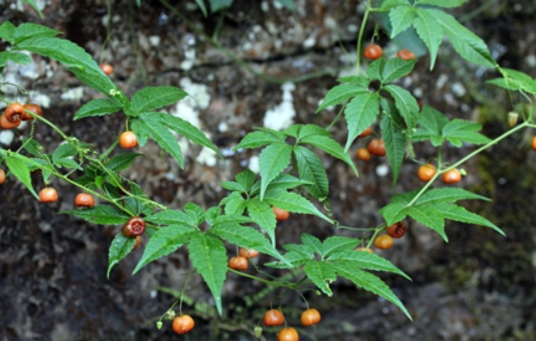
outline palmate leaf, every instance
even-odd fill
[[[28,65],[32,63],[33,61],[28,55],[21,53],[13,52],[8,54],[8,59],[18,64],[23,65]]]
[[[388,83],[406,75],[412,71],[415,64],[417,60],[405,60],[401,58],[394,58],[388,61],[387,61],[383,69],[382,76],[382,83]]]
[[[242,215],[247,206],[247,200],[243,199],[241,194],[237,192],[233,192],[226,198],[222,200],[221,205],[225,205],[225,210],[226,214],[231,215]]]
[[[226,189],[232,191],[245,192],[245,190],[242,185],[236,182],[232,181],[225,181],[221,183],[221,186]]]
[[[54,37],[62,33],[61,32],[50,28],[45,26],[39,25],[32,23],[23,23],[18,26],[15,30],[13,34],[13,44],[16,45],[20,43],[25,40],[36,37]]]
[[[359,76],[351,75],[353,76],[348,76],[339,78],[338,77],[337,82],[342,83],[351,83],[358,86],[363,88],[368,89],[370,81],[367,77],[363,76]]]
[[[87,209],[67,211],[59,212],[61,214],[69,214],[83,219],[87,221],[95,224],[116,225],[123,224],[127,222],[130,217],[115,207],[108,205],[99,205]]]
[[[476,132],[482,129],[482,125],[478,123],[459,119],[454,119],[444,126],[442,132],[442,136],[449,140],[452,144],[458,147],[462,147],[460,141],[468,142],[474,144],[485,144],[490,142],[491,140],[483,135]]]
[[[236,175],[236,181],[240,184],[242,185],[246,192],[249,192],[255,182],[255,177],[256,179],[255,173],[248,169],[246,169]]]
[[[336,252],[331,255],[328,259],[329,263],[346,262],[352,262],[356,268],[378,271],[383,271],[395,273],[404,277],[409,280],[412,280],[409,276],[399,269],[386,259],[384,258],[368,252],[358,252],[351,250],[353,251],[348,251]]]
[[[8,42],[13,43],[13,39],[16,28],[12,23],[8,21],[4,21],[0,26],[0,38]]]
[[[395,223],[404,219],[407,215],[405,211],[406,206],[404,204],[398,203],[392,203],[388,205],[379,210],[379,212],[384,218],[386,222],[387,226],[391,225]]]
[[[429,5],[448,8],[452,8],[461,6],[463,4],[469,0],[451,0],[447,1],[443,0],[420,0],[416,2],[416,5]]]
[[[114,101],[107,99],[95,99],[83,105],[76,113],[73,119],[76,120],[83,118],[107,115],[120,111],[122,109],[122,105]]]
[[[493,68],[497,65],[484,41],[458,22],[454,17],[440,10],[432,9],[421,9],[421,11],[427,11],[441,24],[443,31],[453,46],[455,50],[459,53],[461,57],[472,63],[487,67]]]
[[[133,275],[146,265],[153,261],[168,255],[173,252],[174,252],[184,244],[188,242],[193,235],[199,231],[190,227],[182,225],[169,225],[158,230],[154,233],[145,247],[144,252],[141,258],[133,271]]]
[[[62,143],[57,147],[53,153],[52,157],[52,161],[55,163],[58,159],[67,157],[71,157],[77,155],[77,151],[71,144],[67,143]]]
[[[328,91],[322,103],[316,111],[317,113],[324,109],[328,107],[337,105],[342,103],[349,99],[354,97],[359,94],[369,92],[368,87],[364,87],[358,86],[354,84],[343,84],[334,87]]]
[[[254,228],[247,226],[243,226],[235,222],[226,222],[228,223],[217,224],[207,232],[219,237],[231,243],[245,248],[254,249],[262,253],[270,255],[279,260],[289,265],[288,261],[273,247],[265,236]]]
[[[132,152],[129,152],[125,153],[119,154],[115,156],[106,163],[106,167],[111,170],[118,172],[129,168],[134,159],[141,156],[144,156],[144,154],[136,153]]]
[[[209,148],[215,152],[223,159],[223,156],[220,151],[210,140],[203,132],[193,125],[186,121],[180,118],[166,114],[158,113],[160,117],[161,122],[169,128],[179,134],[185,137],[189,140],[196,144]]]
[[[291,189],[303,185],[312,185],[312,182],[297,178],[288,174],[283,173],[278,176],[273,180],[270,183],[267,188],[267,191],[276,189],[283,190]],[[251,188],[250,192],[250,196],[258,195],[260,190],[260,183],[258,180]]]
[[[385,58],[381,57],[372,62],[369,66],[366,73],[368,77],[372,80],[381,80],[382,78],[383,70],[386,62]]]
[[[348,138],[344,150],[346,153],[356,138],[360,134],[373,123],[379,113],[379,93],[366,93],[357,95],[347,106],[344,112],[348,127]]]
[[[383,88],[391,94],[395,101],[395,105],[400,114],[404,119],[409,130],[415,128],[417,121],[417,115],[419,111],[419,107],[417,102],[415,98],[406,90],[398,86],[390,84]]]
[[[298,146],[294,148],[294,154],[297,161],[299,174],[300,178],[308,181],[312,183],[312,185],[305,185],[306,188],[315,198],[320,199],[326,198],[329,192],[329,184],[325,168],[318,156],[308,149],[302,146]]]
[[[432,189],[426,192],[418,199],[417,203],[420,205],[425,205],[441,203],[448,203],[458,201],[458,200],[475,199],[490,201],[490,199],[485,197],[468,191],[460,188],[439,188],[437,189]]]
[[[261,200],[264,198],[266,190],[270,182],[280,174],[289,164],[292,151],[292,147],[290,145],[283,143],[275,143],[264,148],[260,154],[259,161],[261,180],[261,190],[260,192]]]
[[[109,253],[109,257],[107,272],[107,278],[109,278],[110,273],[113,267],[117,264],[132,251],[136,241],[135,238],[129,238],[125,237],[122,233],[118,233],[115,237],[110,246]]]
[[[174,104],[188,95],[186,92],[178,88],[170,86],[159,86],[157,87],[147,87],[139,90],[132,96],[130,110],[140,114],[144,112],[150,111]]]
[[[332,236],[325,239],[322,245],[321,250],[321,254],[324,256],[328,256],[335,252],[350,251],[354,250],[357,245],[362,241],[355,238],[351,238],[339,236]]]
[[[392,28],[391,34],[391,38],[396,37],[400,33],[404,31],[411,26],[413,19],[415,16],[415,8],[411,6],[396,6],[390,10],[389,15],[390,20]]]
[[[432,70],[434,66],[437,57],[437,53],[442,41],[443,33],[441,26],[434,16],[428,12],[417,9],[416,13],[417,15],[413,22],[414,27],[418,35],[428,48],[430,53],[430,70]]]
[[[331,264],[328,264],[324,262],[316,261],[310,261],[305,264],[304,270],[310,280],[323,292],[327,295],[331,297],[333,294],[329,286],[332,282],[336,281],[337,277],[334,269]]]
[[[349,165],[356,175],[358,175],[358,172],[352,160],[345,150],[334,140],[327,136],[307,136],[300,141],[304,144],[309,144],[321,149],[327,153],[335,157]]]
[[[297,194],[289,192],[282,190],[271,190],[266,193],[264,201],[273,206],[279,207],[283,207],[287,210],[291,212],[297,213],[310,214],[315,215],[333,224],[333,221],[322,213],[310,202],[308,200]]]
[[[393,174],[393,187],[395,186],[403,163],[406,140],[405,134],[397,127],[389,116],[385,115],[382,118],[381,123],[382,137],[385,144],[386,151],[391,167]]]
[[[330,137],[331,135],[327,130],[323,128],[313,124],[309,124],[305,125],[302,125],[299,130],[298,135],[295,137],[298,139],[297,143],[301,139],[312,137],[321,136],[325,136]]]
[[[302,243],[305,245],[309,246],[314,252],[319,254],[322,255],[322,242],[317,238],[309,234],[305,233],[303,233],[301,237]]]
[[[259,147],[275,143],[283,143],[285,139],[278,138],[278,137],[268,133],[259,131],[254,132],[250,132],[242,139],[238,145],[233,148],[235,151],[241,148],[250,149]]]
[[[506,68],[502,68],[500,71],[502,72],[504,78],[500,78],[486,81],[486,83],[492,84],[506,89],[514,91],[523,90],[523,91],[535,94],[536,92],[536,81],[530,76],[525,73],[515,70]]]
[[[417,129],[417,133],[413,137],[415,141],[422,141],[430,139],[433,146],[438,147],[443,143],[444,139],[442,135],[442,131],[444,126],[449,122],[447,117],[438,111],[433,108],[429,106],[425,105],[422,109],[421,113],[418,117],[418,123],[420,127]],[[423,139],[418,139],[419,135],[425,138]]]
[[[448,243],[448,238],[445,232],[445,222],[441,211],[437,210],[434,206],[430,205],[418,205],[408,207],[403,211],[411,217],[420,223],[433,230],[440,234],[443,239]]]
[[[145,220],[157,224],[170,225],[172,224],[188,226],[194,228],[198,225],[192,223],[191,218],[185,213],[179,210],[167,209],[169,210],[162,211],[158,213],[145,217]]]
[[[200,206],[192,202],[187,202],[184,207],[184,211],[189,218],[191,223],[196,226],[200,225],[205,219],[206,218],[206,214]]]
[[[150,131],[152,137],[158,144],[162,148],[176,159],[179,164],[180,168],[184,168],[184,162],[182,156],[180,145],[179,145],[177,140],[165,125],[160,121],[159,116],[151,115],[154,113],[142,113],[141,118],[145,124],[147,130]]]
[[[275,237],[276,219],[274,213],[269,205],[265,202],[261,202],[259,198],[255,196],[255,198],[248,200],[246,206],[247,206],[248,214],[253,220],[257,224],[267,233],[274,246],[275,246]]]
[[[206,234],[199,232],[192,235],[188,244],[189,255],[193,265],[197,272],[201,275],[211,291],[213,295],[217,309],[220,315],[222,314],[222,300],[221,293],[227,270],[227,258],[225,246],[220,239],[210,234]]]
[[[25,162],[16,158],[12,157],[6,157],[5,161],[8,168],[15,177],[21,181],[34,196],[38,200],[38,194],[34,191],[32,183],[29,169]]]
[[[110,91],[113,90],[121,93],[112,81],[107,77],[88,53],[79,46],[72,42],[67,40],[51,37],[35,37],[24,40],[13,48],[30,51],[56,60],[69,67],[71,72],[84,83],[107,96],[110,96]]]
[[[307,257],[310,261],[314,259],[315,252],[313,248],[308,245],[302,244],[286,244],[282,247],[286,250],[292,252],[296,252],[302,254],[302,255]]]
[[[399,299],[385,283],[381,279],[374,275],[358,269],[354,266],[353,262],[342,262],[334,265],[334,268],[338,275],[346,278],[359,287],[364,289],[384,298],[399,307],[406,315],[410,319],[412,319],[410,314]]]
[[[496,231],[505,237],[505,233],[497,226],[488,220],[481,216],[474,213],[468,211],[463,207],[452,204],[443,203],[433,206],[439,210],[446,219],[448,219],[464,223],[480,225],[488,227]]]
[[[132,130],[135,134],[138,139],[138,143],[140,147],[144,147],[147,142],[151,134],[151,132],[149,128],[145,122],[140,119],[136,118],[132,120],[130,126]]]

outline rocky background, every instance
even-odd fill
[[[0,22],[37,22],[64,32],[63,36],[82,46],[99,61],[114,64],[113,79],[129,96],[145,85],[174,85],[182,88],[193,96],[166,110],[189,121],[208,133],[227,158],[225,164],[208,151],[183,143],[187,166],[183,170],[152,142],[140,149],[147,157],[138,159],[124,175],[137,182],[155,201],[179,209],[189,200],[206,207],[216,204],[226,193],[219,184],[246,167],[256,170],[258,150],[236,153],[231,150],[241,138],[256,126],[280,127],[293,122],[329,125],[337,111],[314,112],[328,89],[336,84],[337,75],[355,72],[355,44],[363,7],[358,2],[337,0],[295,0],[297,11],[292,13],[272,1],[235,0],[230,10],[204,18],[193,1],[172,1],[171,6],[185,17],[181,18],[160,2],[143,0],[139,9],[133,0],[112,1],[108,43],[101,49],[107,35],[108,15],[106,1],[40,0],[45,17],[42,21],[31,8],[5,0],[0,0]],[[169,322],[158,332],[154,322],[174,303],[173,291],[181,291],[191,267],[184,249],[148,266],[133,278],[130,274],[142,252],[141,248],[129,256],[106,277],[108,246],[120,227],[93,225],[56,212],[72,209],[76,189],[58,181],[53,182],[62,197],[53,205],[40,205],[20,184],[9,181],[0,187],[0,340],[255,340],[251,332],[272,300],[278,306],[282,291],[265,291],[265,286],[229,274],[224,290],[225,316],[215,318],[210,296],[199,277],[192,276],[183,310],[195,316],[197,329],[181,338],[171,333]],[[450,223],[446,226],[451,242],[446,245],[436,234],[412,221],[407,237],[397,241],[394,248],[380,253],[413,277],[413,283],[396,276],[383,276],[413,315],[412,322],[389,303],[340,280],[334,287],[334,298],[306,294],[309,304],[323,312],[323,322],[314,328],[300,329],[301,340],[535,340],[536,246],[534,215],[536,155],[528,146],[532,132],[516,134],[466,164],[467,177],[458,185],[491,198],[491,202],[467,203],[468,208],[482,214],[505,230],[506,239],[486,228]],[[452,116],[483,122],[485,135],[495,137],[507,129],[507,114],[521,98],[484,84],[485,80],[498,76],[493,72],[466,64],[445,42],[434,70],[429,73],[429,57],[422,55],[415,70],[400,83],[422,101]],[[72,122],[76,109],[97,95],[55,62],[34,55],[34,65],[8,66],[2,78],[28,88],[34,101],[45,107],[45,115],[65,132],[104,150],[124,127],[123,114]],[[376,211],[387,203],[392,194],[421,187],[416,177],[417,165],[406,159],[399,182],[393,190],[387,160],[376,158],[365,164],[356,161],[361,176],[356,179],[345,164],[326,156],[322,158],[329,172],[331,209],[341,225],[372,226],[382,221]],[[501,65],[536,75],[536,37],[534,26],[536,7],[533,1],[473,0],[453,13],[486,42]],[[349,230],[337,230],[314,217],[294,215],[277,229],[279,242],[296,242],[305,231],[322,239],[333,234],[353,236]],[[289,325],[298,326],[303,300],[295,293],[287,293],[282,300]],[[16,149],[30,127],[22,127],[14,132],[0,132],[0,147]],[[59,136],[45,126],[38,124],[34,136],[52,151],[60,141]],[[435,155],[430,144],[415,144],[417,157],[421,162]],[[390,58],[400,49],[383,34],[379,41]],[[444,157],[453,162],[472,150],[445,148]],[[242,60],[241,65],[209,41],[211,37]],[[339,141],[345,141],[346,130],[342,121],[332,130]],[[266,329],[262,340],[275,340],[275,330]],[[370,23],[364,36],[368,42],[375,27]],[[42,179],[33,179],[35,188],[43,187]],[[13,96],[12,88],[3,87],[4,95]],[[367,141],[356,141],[352,153]]]

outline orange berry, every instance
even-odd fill
[[[366,137],[372,134],[373,130],[372,132],[372,127],[370,127],[366,128],[359,136],[358,134],[358,138],[361,138]]]
[[[277,341],[299,341],[299,335],[295,328],[284,328],[278,333],[277,337]]]
[[[374,243],[375,247],[377,247],[379,249],[387,249],[391,248],[394,244],[394,240],[393,239],[390,235],[384,234],[385,235],[381,235],[375,238]]]
[[[37,115],[42,117],[43,116],[43,112],[41,107],[39,105],[29,103],[31,104],[25,104],[23,107],[24,110],[22,114],[22,120],[24,121],[28,120],[32,120],[35,118],[34,117],[24,111],[29,111]]]
[[[0,117],[0,127],[4,129],[12,129],[17,127],[21,124],[21,120],[14,122],[9,121],[3,113]]]
[[[381,157],[386,155],[386,150],[385,145],[383,140],[379,139],[374,139],[369,143],[368,147],[368,151],[372,154]]]
[[[240,256],[236,256],[238,257],[232,257],[229,261],[229,267],[232,269],[240,271],[246,271],[248,267],[248,263],[247,258]]]
[[[135,240],[135,244],[132,250],[134,250],[138,248],[141,244],[142,243],[142,239],[141,236],[136,236]]]
[[[285,320],[283,314],[280,310],[276,309],[271,309],[267,311],[266,311],[263,316],[263,323],[267,326],[278,326],[283,324]]]
[[[416,58],[415,54],[411,51],[409,50],[403,49],[399,51],[398,51],[396,56],[404,60],[411,60],[416,59]]]
[[[319,323],[321,319],[321,316],[318,310],[314,308],[311,308],[304,311],[301,316],[301,321],[303,326],[310,326]]]
[[[94,207],[95,203],[94,197],[89,194],[85,193],[80,193],[76,196],[75,201],[75,206],[80,207],[86,207],[91,208],[89,207]]]
[[[536,135],[534,138],[533,136],[532,145],[533,150],[535,150],[536,152]]]
[[[138,141],[136,135],[131,131],[125,131],[120,135],[119,142],[120,146],[124,149],[130,149],[134,148],[138,145]]]
[[[191,316],[185,314],[174,318],[173,322],[172,323],[172,328],[175,333],[180,334],[184,334],[190,331],[195,327],[195,323]]]
[[[371,159],[371,155],[369,151],[367,149],[363,148],[359,148],[356,152],[356,157],[361,160],[365,161],[369,161]]]
[[[427,164],[420,166],[418,170],[418,177],[421,181],[426,182],[430,181],[435,175],[437,173],[437,169],[431,164],[427,163]]]
[[[4,113],[5,117],[9,122],[14,123],[20,122],[25,109],[23,107],[20,103],[12,103],[5,109]]]
[[[376,44],[372,44],[367,46],[364,50],[364,57],[370,60],[375,60],[383,56],[383,51],[381,47]]]
[[[452,169],[442,174],[441,178],[442,178],[443,183],[448,184],[453,184],[457,183],[461,181],[461,174],[459,170],[457,169]]]
[[[364,247],[359,247],[358,249],[357,247],[355,251],[364,252],[368,252],[372,254],[374,254],[374,251],[372,249]]]
[[[57,201],[58,197],[58,193],[55,188],[48,187],[43,189],[39,192],[39,197],[41,202],[44,203],[51,203]]]
[[[5,171],[2,169],[0,169],[0,185],[4,183],[5,182],[6,176]]]
[[[290,214],[289,213],[288,211],[276,207],[272,207],[272,211],[274,212],[277,221],[284,221],[288,219]]]
[[[110,64],[100,64],[99,66],[104,73],[109,76],[110,75],[112,74],[114,69],[113,68]]]
[[[239,255],[243,257],[248,259],[257,257],[259,254],[259,252],[253,249],[250,249],[240,248],[239,253]]]

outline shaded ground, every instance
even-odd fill
[[[535,340],[535,249],[533,208],[536,156],[523,146],[520,133],[467,164],[468,175],[461,184],[494,200],[471,206],[506,230],[507,239],[483,228],[449,223],[447,229],[451,243],[445,244],[426,228],[412,224],[408,237],[398,241],[394,249],[381,253],[414,278],[412,282],[392,276],[385,277],[415,318],[411,323],[393,306],[342,281],[334,286],[334,298],[306,296],[324,315],[321,326],[299,332],[305,340],[425,340]],[[129,275],[142,251],[138,250],[113,270],[110,280],[105,279],[108,247],[119,227],[95,226],[55,212],[71,209],[75,190],[57,180],[54,184],[62,195],[58,204],[40,206],[20,185],[3,184],[0,194],[0,340],[173,340],[168,325],[158,332],[153,323],[173,302],[173,296],[156,291],[159,286],[180,290],[191,265],[183,251],[150,265],[133,278]],[[284,92],[279,84],[263,80],[237,65],[157,1],[143,1],[143,9],[129,8],[127,0],[114,3],[110,47],[98,53],[106,34],[106,7],[104,2],[76,1],[53,1],[45,10],[45,24],[65,32],[65,36],[86,48],[97,59],[113,63],[115,70],[113,78],[129,96],[143,85],[144,74],[135,53],[138,48],[148,84],[184,86],[184,79],[207,86],[210,102],[206,108],[189,108],[199,113],[200,126],[222,150],[229,151],[245,133],[262,124],[266,111],[282,102]],[[333,22],[339,22],[339,35],[346,50],[354,49],[357,26],[356,5],[335,1],[299,1],[296,16],[266,3],[237,0],[223,21],[217,40],[247,62],[254,70],[277,78],[294,77],[311,72],[345,66]],[[506,113],[511,109],[506,93],[483,85],[483,80],[495,76],[462,62],[445,44],[434,72],[428,73],[428,57],[420,58],[417,69],[402,83],[418,97],[454,117],[464,117],[484,122],[487,136],[496,136],[506,129]],[[137,160],[126,176],[138,182],[157,202],[181,208],[187,200],[209,207],[226,195],[219,185],[247,166],[258,151],[228,155],[227,161],[213,167],[196,162],[199,148],[190,149],[184,171],[149,143],[143,150],[149,157]],[[464,23],[486,40],[502,65],[518,68],[535,76],[534,4],[528,0],[509,6],[500,1],[478,0],[466,5],[458,16],[484,10]],[[65,131],[104,149],[111,143],[124,124],[122,115],[71,122],[75,111],[95,95],[87,88],[81,98],[61,99],[62,94],[80,85],[67,71],[45,59],[35,58],[37,77],[29,77],[26,69],[11,68],[5,72],[27,87],[51,98],[45,114]],[[231,275],[223,290],[227,309],[223,318],[210,318],[210,296],[194,275],[187,295],[196,299],[196,305],[183,308],[195,314],[199,328],[182,339],[253,340],[250,332],[274,296],[262,286]],[[375,159],[366,165],[358,164],[361,175],[357,180],[343,163],[324,157],[332,185],[330,197],[332,212],[342,225],[369,226],[381,222],[377,210],[389,201],[391,177],[377,176],[386,161]],[[297,84],[292,92],[295,123],[314,122],[327,127],[337,112],[312,116],[327,89],[335,84],[335,76],[325,76]],[[323,239],[335,232],[331,226],[310,217],[295,215],[278,229],[279,241],[297,241],[304,231]],[[188,4],[173,5],[210,35],[217,31],[219,15],[206,20]],[[19,12],[0,1],[0,21],[43,23],[29,10]],[[404,165],[395,193],[420,187],[414,173],[417,167],[408,161]],[[285,295],[286,316],[290,324],[297,325],[304,305],[298,294]],[[38,124],[35,137],[53,149],[59,142],[58,136]],[[415,146],[420,160],[434,156],[434,149],[425,143]],[[455,160],[469,151],[446,148],[443,153],[448,160]],[[333,134],[341,142],[345,140],[346,131],[340,123]],[[43,180],[34,178],[34,185],[40,189]],[[18,140],[2,148],[17,148]],[[269,330],[265,340],[276,339]],[[353,235],[340,229],[336,234]],[[386,51],[395,54],[395,46]]]

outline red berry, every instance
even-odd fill
[[[124,236],[128,238],[140,236],[144,233],[145,229],[145,223],[142,218],[138,217],[132,217],[123,225],[122,229],[122,233]]]
[[[42,117],[43,116],[43,112],[41,107],[39,105],[35,104],[25,104],[23,107],[24,110],[22,114],[22,120],[24,121],[29,120],[33,120],[34,118],[29,114],[24,111],[29,111],[37,115]]]
[[[314,308],[311,308],[304,311],[301,316],[301,321],[303,326],[310,326],[319,323],[321,319],[321,316],[318,310]]]
[[[94,207],[95,203],[94,197],[89,194],[85,193],[80,193],[76,196],[75,201],[75,206],[80,207],[88,207],[86,208]]]
[[[381,235],[375,238],[374,243],[375,247],[376,247],[379,249],[387,249],[391,248],[394,244],[394,241],[392,237],[386,234],[382,235]]]
[[[387,227],[386,230],[389,235],[394,238],[400,238],[405,235],[405,234],[407,230],[407,225],[405,221],[400,221],[396,223]]]
[[[16,122],[11,122],[6,118],[5,114],[2,114],[0,117],[0,127],[4,129],[12,129],[17,127],[21,124],[21,120],[20,120]]]
[[[372,134],[373,130],[372,132],[372,127],[370,127],[366,128],[359,136],[358,134],[358,138],[361,138],[366,137]]]
[[[290,214],[289,213],[288,211],[276,207],[272,207],[272,211],[274,212],[277,221],[284,221],[288,219]]]
[[[454,184],[461,181],[461,174],[458,169],[456,169],[454,168],[442,174],[441,178],[442,178],[443,183],[448,184]]]
[[[123,132],[120,136],[119,141],[120,146],[124,149],[130,149],[134,148],[138,145],[138,141],[136,135],[131,131],[125,131],[127,132]]]
[[[398,51],[396,56],[404,60],[411,60],[416,59],[415,55],[412,51],[404,49],[403,49],[399,51]]]
[[[184,334],[190,331],[195,327],[195,323],[191,316],[185,314],[174,318],[173,322],[172,323],[172,328],[175,333],[180,334]]]
[[[285,320],[283,314],[280,310],[276,309],[271,309],[267,311],[266,311],[263,317],[263,321],[265,325],[270,327],[273,326],[278,326],[283,324]]]
[[[248,267],[248,263],[247,258],[240,256],[235,256],[237,257],[232,257],[229,261],[229,267],[232,269],[240,271],[246,271]]]
[[[4,114],[7,120],[12,123],[16,123],[21,121],[22,116],[24,112],[24,110],[23,106],[19,103],[15,103],[17,102],[11,104],[5,109]]]
[[[39,192],[39,197],[41,202],[44,203],[51,203],[57,201],[58,197],[58,193],[55,188],[48,187],[43,189]]]
[[[278,333],[277,337],[277,341],[299,341],[299,335],[295,328],[284,328]]]
[[[373,155],[381,157],[386,155],[386,150],[385,145],[383,140],[378,139],[374,139],[369,143],[368,147],[368,151]]]
[[[383,56],[383,51],[381,47],[376,44],[372,44],[367,46],[364,50],[364,57],[370,60],[375,60]]]

